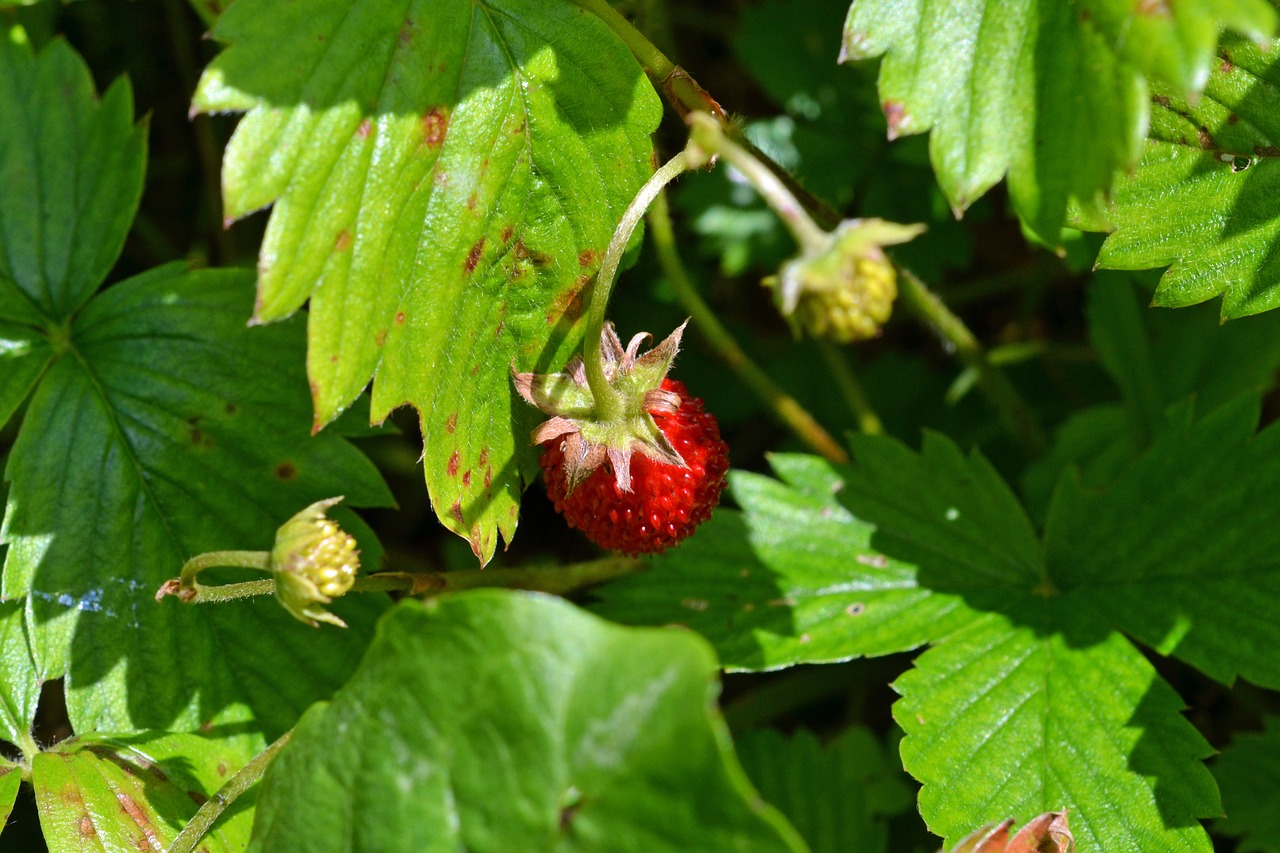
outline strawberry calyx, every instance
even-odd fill
[[[653,413],[675,414],[680,405],[680,396],[661,387],[677,353],[687,321],[656,346],[641,355],[639,347],[653,336],[643,332],[635,335],[624,349],[612,323],[603,324],[599,349],[587,347],[588,357],[598,356],[598,362],[590,366],[582,356],[573,357],[562,372],[549,374],[512,373],[517,392],[529,403],[551,416],[531,433],[534,445],[561,439],[567,490],[571,491],[608,461],[620,492],[631,493],[631,457],[634,452],[667,464],[687,468],[685,461],[654,421]]]

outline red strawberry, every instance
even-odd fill
[[[631,554],[659,552],[687,537],[718,502],[728,465],[727,450],[713,417],[703,411],[701,399],[689,397],[683,383],[665,378],[679,347],[683,325],[656,347],[641,356],[639,346],[649,335],[636,335],[624,350],[611,324],[604,325],[598,351],[592,353],[594,369],[577,356],[558,374],[515,373],[515,386],[524,399],[553,417],[534,430],[533,442],[546,448],[541,461],[549,495],[570,524],[601,546]]]
[[[721,440],[716,418],[704,411],[702,399],[690,397],[685,386],[677,380],[665,379],[660,387],[679,396],[679,408],[672,414],[650,410],[658,427],[688,467],[670,464],[636,453],[630,461],[631,491],[625,492],[618,487],[612,465],[601,465],[572,491],[568,490],[564,455],[559,438],[545,443],[541,463],[548,494],[571,527],[578,529],[597,545],[633,556],[642,553],[658,553],[688,537],[697,525],[708,518],[719,500],[728,466],[728,446]]]

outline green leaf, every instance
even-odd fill
[[[822,746],[813,734],[801,728],[789,738],[772,729],[757,730],[738,739],[735,745],[740,762],[763,797],[787,816],[815,853],[884,853],[888,848],[887,817],[906,811],[912,800],[895,757],[887,754],[883,745],[865,728],[847,728],[831,743]]]
[[[271,548],[276,527],[313,500],[342,493],[354,505],[387,504],[391,498],[369,461],[337,435],[309,436],[300,321],[263,330],[245,328],[251,297],[251,276],[239,271],[186,271],[174,264],[120,283],[98,296],[79,314],[63,349],[33,395],[6,469],[10,487],[0,540],[9,545],[4,567],[3,598],[26,597],[26,628],[41,678],[66,676],[70,718],[76,732],[181,729],[235,724],[228,731],[280,733],[312,702],[330,694],[350,673],[384,600],[367,595],[334,608],[353,626],[350,632],[313,631],[294,621],[272,600],[199,607],[152,600],[156,589],[196,553],[220,549]]]
[[[39,317],[33,313],[25,297],[12,282],[0,277],[0,428],[5,425],[30,392],[51,355],[48,343],[39,331]]]
[[[154,734],[126,739],[103,738],[66,740],[54,749],[34,756],[32,774],[42,827],[51,849],[62,851],[166,849],[204,801],[212,797],[225,780],[253,756],[226,743],[187,734]],[[237,801],[201,841],[201,849],[213,853],[234,853],[243,849],[248,837],[252,798],[247,802]]]
[[[1078,613],[1070,600],[1026,599],[1015,604],[1021,625],[996,613],[977,621],[919,657],[914,668],[893,685],[903,696],[894,706],[894,717],[907,733],[901,749],[906,769],[924,784],[919,807],[930,828],[948,839],[947,849],[977,825],[1010,817],[1021,823],[1044,811],[1068,809],[1079,853],[1211,852],[1213,846],[1195,818],[1221,813],[1216,787],[1200,760],[1213,750],[1181,715],[1182,701],[1128,641]]]
[[[1149,300],[1150,287],[1138,284],[1128,275],[1100,273],[1089,286],[1087,312],[1089,335],[1104,367],[1118,385],[1123,406],[1108,404],[1078,411],[1061,426],[1050,453],[1031,467],[1023,480],[1025,498],[1034,518],[1042,519],[1062,471],[1072,465],[1079,470],[1081,484],[1090,487],[1108,484],[1150,445],[1156,436],[1190,416],[1189,399],[1194,398],[1194,415],[1201,419],[1242,394],[1261,395],[1274,388],[1280,363],[1280,314],[1269,314],[1222,325],[1211,305],[1178,310],[1145,310],[1139,305]]]
[[[0,758],[0,833],[7,823],[15,802],[22,780],[20,769],[14,765],[9,765]]]
[[[1007,174],[1015,210],[1038,237],[1056,245],[1069,200],[1092,210],[1110,185],[1115,171],[1132,165],[1138,158],[1148,116],[1148,89],[1143,72],[1165,77],[1178,91],[1192,93],[1204,85],[1218,29],[1229,26],[1254,38],[1269,36],[1276,25],[1276,11],[1260,0],[1202,0],[1170,6],[1134,6],[1124,0],[1095,0],[1074,4],[1042,0],[897,3],[892,0],[853,3],[846,25],[843,58],[861,59],[887,54],[881,68],[880,94],[891,137],[932,130],[930,154],[939,181],[956,211],[962,211]]]
[[[1280,728],[1274,718],[1267,721],[1265,732],[1238,734],[1215,761],[1212,770],[1220,788],[1226,817],[1214,823],[1214,828],[1225,835],[1241,838],[1236,853],[1277,853],[1280,849],[1280,813],[1275,808],[1275,791],[1280,789]]]
[[[30,758],[38,750],[30,733],[41,688],[41,681],[35,667],[24,628],[22,601],[2,601],[0,605],[0,738],[18,747]]]
[[[1274,45],[1262,47],[1241,37],[1223,37],[1221,59],[1214,63],[1204,94],[1192,104],[1172,93],[1159,93],[1154,100],[1151,135],[1137,167],[1117,181],[1114,194],[1102,217],[1079,217],[1082,226],[1100,230],[1115,229],[1103,245],[1097,264],[1112,269],[1138,269],[1169,266],[1156,291],[1155,304],[1177,308],[1222,296],[1221,317],[1229,319],[1265,311],[1280,305],[1280,291],[1274,285],[1280,265],[1275,248],[1280,229],[1273,202],[1280,183],[1280,126],[1273,105],[1280,92],[1280,74]]]
[[[145,158],[145,123],[134,126],[132,93],[123,78],[111,86],[99,102],[86,65],[64,40],[53,41],[35,59],[28,46],[0,37],[0,181],[0,290],[8,289],[5,280],[13,283],[32,311],[53,324],[66,319],[92,295],[118,257],[141,195]],[[13,380],[0,381],[0,415],[7,417],[12,407],[8,398]],[[0,295],[0,321],[13,316],[5,308],[12,295]],[[0,324],[0,340],[9,334]]]
[[[227,215],[233,219],[275,203],[260,257],[257,321],[283,318],[311,297],[308,361],[318,428],[331,420],[360,393],[376,370],[371,416],[378,420],[406,402],[421,412],[427,483],[437,515],[448,528],[468,539],[482,564],[514,533],[520,491],[536,470],[535,451],[527,443],[534,418],[510,387],[511,365],[546,373],[564,363],[578,339],[584,292],[623,210],[652,168],[650,134],[661,115],[656,95],[625,46],[603,23],[574,4],[518,0],[415,0],[390,4],[365,0],[328,0],[300,5],[242,0],[220,17],[214,36],[232,45],[207,70],[196,93],[195,106],[204,111],[247,110],[226,152],[223,175]]]
[[[756,798],[730,751],[727,733],[713,706],[715,661],[708,646],[688,632],[626,629],[603,622],[554,597],[485,590],[437,598],[425,604],[406,600],[387,615],[360,669],[329,705],[317,706],[304,715],[289,746],[270,764],[263,786],[250,851],[304,849],[318,853],[362,848],[424,851],[485,850],[802,850],[803,845],[779,815]]]
[[[1012,493],[987,462],[976,454],[966,458],[948,440],[929,434],[921,455],[890,439],[859,437],[854,443],[856,466],[837,466],[806,455],[774,455],[770,462],[786,483],[743,472],[731,473],[732,496],[744,512],[721,510],[687,543],[656,560],[652,570],[603,587],[595,610],[613,619],[638,624],[685,623],[711,640],[727,668],[766,670],[803,662],[827,662],[912,649],[943,636],[974,617],[969,605],[1001,601],[1010,590],[1031,589],[1039,583],[1041,560],[1034,532]]]
[[[1066,477],[1055,497],[1046,523],[1045,550],[1051,577],[1061,590],[1074,590],[1075,601],[1164,654],[1174,655],[1226,684],[1239,675],[1266,687],[1280,687],[1280,663],[1273,652],[1280,643],[1280,629],[1269,611],[1280,604],[1280,528],[1274,522],[1274,496],[1280,488],[1280,428],[1273,427],[1254,435],[1260,413],[1257,398],[1244,397],[1196,423],[1172,428],[1106,490],[1086,489]]]

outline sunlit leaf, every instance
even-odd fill
[[[257,321],[286,317],[311,297],[308,364],[318,428],[329,422],[361,392],[375,372],[372,417],[379,420],[399,405],[412,404],[422,415],[427,483],[437,515],[448,528],[467,538],[483,563],[514,533],[520,492],[537,466],[527,438],[535,420],[511,389],[510,366],[547,372],[563,365],[579,335],[585,291],[622,211],[651,168],[650,134],[660,115],[656,94],[624,45],[603,23],[574,4],[516,0],[401,0],[327,0],[302,5],[242,0],[221,16],[213,35],[232,46],[208,67],[194,100],[199,110],[247,110],[225,154],[223,180],[227,214],[234,219],[274,203],[260,257]]]
[[[250,851],[368,849],[434,851],[478,850],[781,851],[805,849],[792,829],[753,793],[730,750],[727,733],[713,706],[715,662],[708,646],[687,631],[622,629],[591,616],[556,598],[482,590],[399,606],[385,618],[362,666],[331,704],[314,708],[302,719],[290,744],[271,764],[264,782]]]

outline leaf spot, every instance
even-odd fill
[[[88,814],[84,814],[80,819],[79,824],[79,832],[82,838],[87,838],[97,837],[96,828],[91,818]]]
[[[706,599],[687,598],[682,600],[681,605],[687,609],[697,612],[705,612],[709,607],[709,603]]]
[[[334,252],[346,252],[351,247],[353,240],[349,229],[344,229],[338,233],[334,243]]]
[[[468,274],[474,272],[483,251],[486,239],[483,235],[474,245],[470,250],[465,263],[465,269]]]
[[[855,559],[859,564],[874,568],[886,568],[888,564],[887,558],[879,554],[858,554]]]
[[[798,639],[799,644],[806,644],[810,643],[812,639],[810,634],[804,632]]]
[[[438,147],[443,143],[448,129],[448,116],[443,106],[437,106],[430,109],[424,116],[422,120],[423,134],[423,145],[430,147]]]
[[[459,525],[465,524],[460,500],[453,503],[450,509],[451,513]]]
[[[904,103],[895,101],[885,101],[882,106],[888,127],[888,137],[891,141],[897,138],[906,131],[905,123],[908,119]]]
[[[364,139],[370,135],[372,126],[370,118],[366,118],[361,121],[356,130],[357,137]]]
[[[492,468],[485,468],[484,486],[487,490],[490,487],[492,479]]]
[[[454,433],[456,429],[458,418],[458,413],[455,411],[448,416],[445,426],[446,432],[450,434]]]
[[[502,229],[501,236],[501,241],[504,245],[510,242],[514,233],[514,229],[512,225],[507,225]]]
[[[447,468],[448,476],[453,477],[457,476],[459,464],[459,453],[457,449],[455,449],[450,457]]]
[[[587,248],[582,250],[578,256],[578,262],[580,267],[586,268],[591,266],[597,261],[598,256],[594,249]]]
[[[471,469],[464,472],[461,481],[463,486],[469,488],[471,479]]]
[[[845,612],[848,616],[855,617],[861,615],[865,610],[865,604],[858,602],[856,602],[845,608]]]
[[[375,335],[375,345],[382,348],[385,344],[388,330],[384,328],[378,330]]]
[[[277,479],[286,482],[296,479],[298,471],[295,465],[291,462],[286,461],[280,463],[275,467],[274,472]]]
[[[404,311],[400,311],[395,314],[394,321],[395,325],[400,326],[404,326],[406,318]]]

